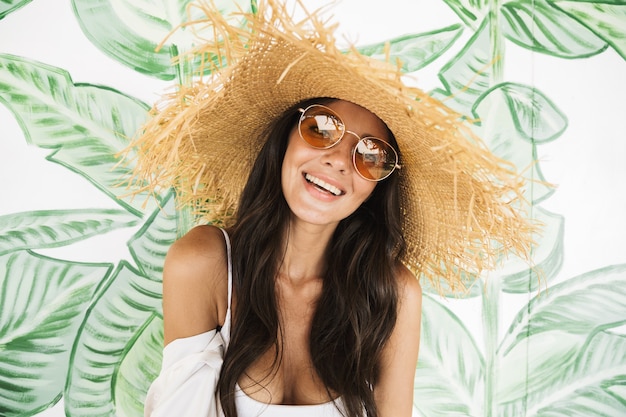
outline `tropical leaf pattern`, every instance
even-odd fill
[[[183,29],[173,33],[166,43],[161,46],[161,41],[170,35],[173,30],[187,22],[201,17],[196,8],[188,7],[192,0],[174,0],[165,2],[137,1],[126,0],[113,2],[109,0],[72,0],[73,6],[78,21],[85,34],[95,46],[117,61],[144,74],[166,80],[172,80],[186,70],[184,59],[180,64],[183,68],[173,65],[174,58],[180,53],[193,48],[198,35],[195,31]],[[214,2],[224,15],[240,9],[249,10],[250,3],[232,1],[223,0]],[[112,26],[100,24],[104,21],[118,23]]]
[[[5,415],[31,415],[55,403],[60,398],[67,370],[71,368],[70,351],[81,323],[100,283],[110,275],[112,265],[83,264],[47,258],[25,250],[0,256],[0,304],[2,308],[0,312],[0,382],[0,414]]]
[[[33,0],[16,0],[18,1],[10,0],[5,0],[0,3],[0,19],[1,19],[10,13],[27,4]]]
[[[529,85],[507,78],[508,46],[570,62],[612,51],[626,60],[626,3],[622,0],[442,0],[456,18],[437,29],[405,34],[358,47],[361,53],[398,63],[407,75],[435,69],[439,84],[429,92],[466,117],[487,147],[522,171],[530,183],[525,196],[533,205],[531,216],[543,225],[542,234],[535,237],[532,263],[516,258],[503,260],[501,267],[489,275],[477,278],[461,300],[437,297],[425,282],[420,355],[414,386],[414,414],[418,416],[586,417],[626,415],[626,338],[620,328],[626,324],[626,263],[604,266],[564,280],[560,275],[566,251],[567,218],[542,205],[559,191],[550,185],[537,158],[540,147],[554,144],[567,134],[570,123],[564,104],[553,100],[542,85]],[[128,161],[120,164],[120,154],[145,120],[150,104],[110,87],[74,81],[67,70],[24,56],[0,52],[0,103],[15,117],[29,146],[45,151],[45,159],[86,180],[117,208],[59,208],[0,214],[0,416],[34,416],[62,402],[65,416],[142,416],[146,390],[159,371],[162,347],[161,276],[165,253],[174,240],[195,223],[188,211],[178,206],[169,189],[156,196],[124,197],[130,191],[123,184],[132,170],[132,153]],[[172,59],[193,48],[199,36],[214,36],[185,28],[171,32],[196,16],[190,0],[137,1],[121,0],[72,0],[73,18],[93,47],[118,64],[147,77],[184,83],[194,76],[192,62]],[[124,245],[131,257],[114,263],[82,262],[46,255],[47,250],[72,247],[91,238],[127,229],[134,232]],[[14,14],[31,6],[30,0],[0,0],[0,26]],[[220,0],[216,5],[226,14],[236,9],[255,10],[256,2]],[[509,297],[526,297],[509,322],[503,322]]]
[[[484,391],[485,371],[484,358],[473,338],[460,319],[449,309],[429,296],[425,296],[423,300],[422,335],[419,360],[415,380],[415,406],[424,416],[457,415],[481,416],[483,408],[481,393]]]
[[[589,2],[567,1],[552,1],[552,5],[558,8],[568,15],[588,28],[618,52],[622,57],[626,58],[626,28],[624,24],[624,19],[626,19],[626,4],[620,1],[610,2]]]
[[[125,210],[99,209],[76,209],[72,210],[56,210],[36,211],[0,216],[0,255],[21,250],[65,246],[81,240],[119,228],[130,227],[138,223],[138,219]]]
[[[81,84],[75,85],[67,72],[38,62],[10,55],[0,55],[0,99],[18,118],[28,142],[39,147],[52,150],[47,159],[62,165],[86,178],[132,214],[142,215],[144,198],[139,197],[133,200],[117,198],[128,192],[120,184],[133,166],[119,164],[120,158],[116,155],[123,149],[145,119],[148,106],[109,88]]]
[[[402,63],[401,67],[404,72],[414,72],[426,66],[439,57],[452,46],[463,30],[458,23],[431,33],[424,33],[399,37],[388,41],[366,46],[362,46],[358,48],[359,52],[377,59],[384,60],[388,59],[392,62],[400,61]],[[387,57],[386,45],[389,45],[388,58]]]

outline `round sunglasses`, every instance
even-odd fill
[[[311,146],[318,149],[328,149],[338,144],[347,132],[359,138],[352,150],[352,161],[357,173],[367,181],[380,181],[390,176],[394,170],[402,168],[398,164],[398,155],[396,151],[388,142],[376,137],[361,137],[354,132],[347,130],[341,118],[331,109],[323,105],[313,104],[304,109],[298,109],[301,113],[298,125],[298,130],[301,138]]]

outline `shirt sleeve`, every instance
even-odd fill
[[[222,417],[223,413],[215,394],[223,357],[224,343],[219,332],[214,330],[191,337],[174,340],[164,348],[161,372],[149,388],[144,406],[144,417],[167,417],[176,416],[185,417],[189,416],[198,417]]]

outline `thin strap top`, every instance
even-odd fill
[[[232,265],[231,246],[230,239],[228,233],[224,229],[220,229],[224,235],[226,245],[227,255],[227,265],[228,279],[227,310],[224,322],[220,330],[220,331],[224,344],[225,351],[227,349],[230,341],[231,321],[231,316],[232,296],[233,288]]]

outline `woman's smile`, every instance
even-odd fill
[[[339,188],[309,173],[304,173],[304,177],[306,181],[324,192],[332,194],[334,196],[339,196],[345,194],[345,191],[343,191]]]

